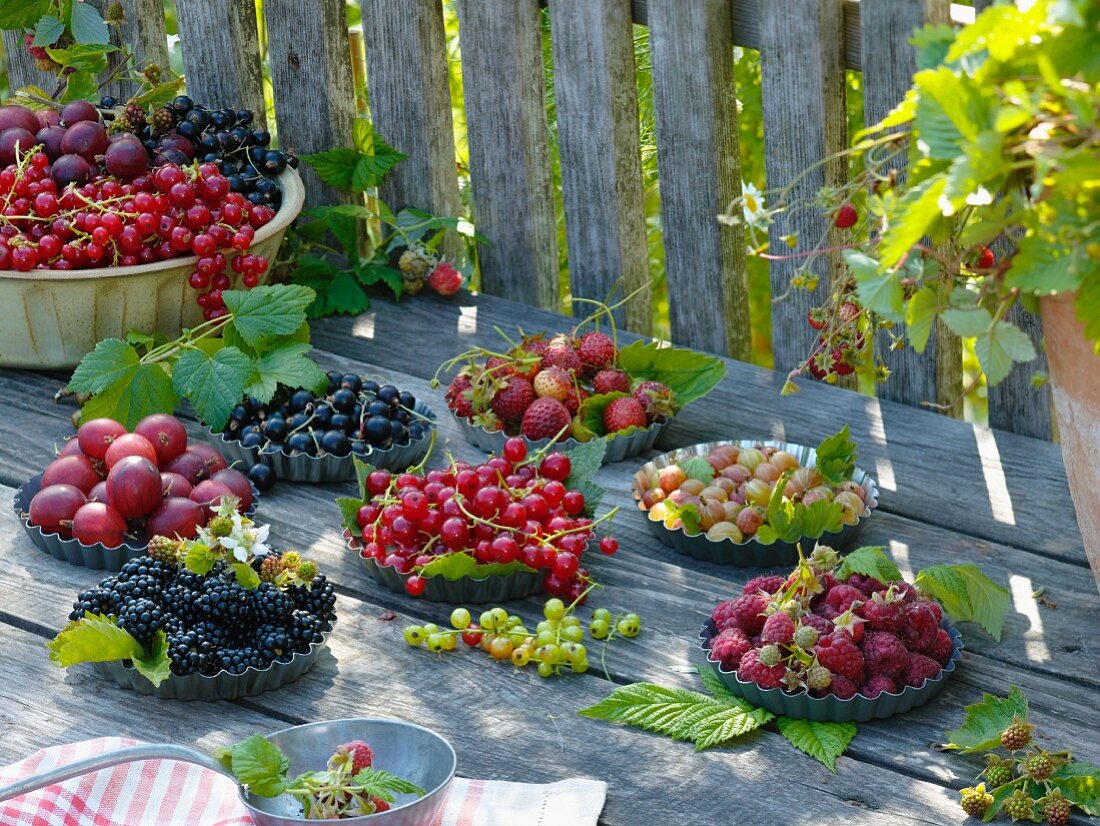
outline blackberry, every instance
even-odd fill
[[[1013,821],[1022,820],[1034,820],[1034,802],[1022,789],[1017,789],[1013,794],[1006,799],[1003,806],[1003,810]]]
[[[1064,826],[1068,823],[1071,813],[1071,802],[1063,796],[1060,790],[1056,789],[1047,796],[1039,801],[1044,821],[1049,826]]]
[[[1031,734],[1034,726],[1022,719],[1017,717],[1013,721],[1011,725],[1001,734],[1000,739],[1003,746],[1010,751],[1016,751],[1024,749],[1031,741]]]
[[[143,107],[136,104],[128,104],[124,111],[124,116],[136,130],[146,123],[146,113]]]
[[[117,614],[119,602],[117,597],[113,590],[102,585],[80,592],[73,606],[73,610],[69,616],[69,621],[75,621],[84,617],[86,613],[98,615],[110,615]]]
[[[172,129],[176,122],[175,116],[170,109],[163,107],[154,111],[151,119],[151,123],[155,130],[162,132],[166,132]]]
[[[118,615],[117,626],[128,632],[144,647],[148,649],[153,639],[164,624],[164,617],[156,602],[150,599],[141,598],[128,603]]]
[[[199,611],[202,616],[218,622],[247,623],[253,619],[253,606],[248,591],[237,584],[217,578],[206,580],[199,602]]]

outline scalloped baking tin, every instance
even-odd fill
[[[950,636],[953,644],[951,658],[936,678],[926,680],[922,687],[907,686],[897,693],[883,692],[875,699],[861,695],[845,700],[830,694],[820,698],[810,696],[807,692],[789,693],[780,688],[764,689],[754,683],[741,681],[734,672],[729,671],[712,659],[707,645],[717,632],[714,622],[708,619],[700,632],[700,646],[710,668],[729,691],[754,705],[791,718],[833,722],[864,722],[874,719],[883,719],[907,712],[928,702],[940,692],[960,660],[964,646],[961,635],[950,622],[943,620],[942,626]]]
[[[42,474],[38,474],[22,485],[13,498],[13,509],[31,540],[40,550],[72,565],[114,572],[118,572],[125,563],[146,553],[147,543],[141,536],[116,548],[107,548],[101,543],[87,546],[75,539],[65,539],[55,533],[46,533],[40,528],[30,524],[28,513],[31,499],[41,488]],[[256,512],[260,495],[258,489],[250,482],[254,500],[245,515],[251,518]]]
[[[795,564],[798,560],[798,543],[776,542],[766,546],[753,538],[736,544],[729,539],[713,540],[702,533],[690,537],[683,528],[669,529],[663,523],[649,519],[647,510],[641,504],[641,493],[632,481],[633,495],[651,530],[663,544],[693,558],[718,564],[746,567],[768,567]],[[816,450],[810,447],[787,442],[748,439],[742,440],[701,443],[662,454],[641,467],[642,471],[657,470],[692,456],[705,456],[715,447],[733,444],[743,447],[770,446],[789,452],[797,458],[801,465],[813,466],[816,462]],[[856,466],[851,479],[865,488],[867,510],[854,525],[844,525],[839,531],[826,533],[812,542],[820,542],[839,550],[849,547],[856,539],[877,506],[878,491],[876,481],[865,471]]]
[[[271,466],[278,480],[307,483],[323,483],[355,481],[356,477],[352,455],[337,457],[328,454],[316,457],[303,454],[291,456],[280,450],[264,453],[262,462]],[[361,458],[375,466],[393,471],[402,471],[420,461],[427,452],[431,442],[431,430],[405,446],[394,446],[385,450],[373,450]],[[231,464],[240,463],[246,470],[261,462],[260,448],[244,448],[238,440],[227,440],[221,432],[208,431],[210,438]],[[431,420],[433,429],[436,418],[434,412],[419,400],[413,408],[417,413]]]

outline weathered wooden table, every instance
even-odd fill
[[[147,698],[102,682],[87,666],[60,671],[49,664],[43,644],[63,625],[76,591],[96,583],[103,573],[61,564],[34,548],[8,507],[14,488],[45,465],[70,429],[71,408],[50,402],[65,377],[0,370],[0,574],[0,763],[19,759],[39,747],[110,734],[191,744],[207,750],[246,736],[312,720],[353,716],[392,716],[429,725],[454,742],[462,776],[544,782],[575,776],[603,778],[610,786],[602,823],[624,826],[675,819],[684,824],[938,824],[964,821],[954,789],[972,784],[979,762],[929,748],[985,690],[1004,694],[1012,684],[1025,690],[1045,740],[1093,761],[1100,759],[1100,651],[1095,622],[1100,603],[1088,570],[1057,447],[816,384],[791,397],[780,397],[780,374],[730,361],[728,377],[712,395],[686,408],[664,437],[663,449],[721,438],[783,438],[812,445],[847,422],[860,446],[860,464],[877,476],[882,503],[862,538],[887,546],[904,573],[938,562],[974,562],[1012,591],[1013,605],[1001,643],[966,625],[963,663],[935,701],[903,717],[863,725],[834,775],[770,730],[759,731],[732,747],[695,754],[691,745],[581,717],[576,712],[614,689],[597,666],[584,675],[547,680],[468,650],[440,656],[407,647],[400,636],[408,621],[445,623],[451,608],[392,594],[375,586],[342,542],[334,496],[347,494],[350,486],[280,485],[260,503],[259,518],[270,523],[277,546],[307,550],[339,586],[339,620],[322,660],[308,676],[278,692],[235,702],[184,704]],[[604,467],[597,480],[610,491],[603,507],[622,506],[616,525],[621,553],[592,560],[593,575],[608,587],[595,604],[640,613],[645,630],[637,639],[612,644],[606,662],[614,683],[644,681],[698,688],[698,678],[683,667],[700,662],[696,635],[707,613],[759,570],[718,567],[681,556],[654,540],[627,491],[636,460]],[[466,295],[450,301],[424,295],[396,306],[379,301],[367,315],[315,323],[314,342],[323,365],[379,374],[425,398],[440,416],[444,446],[460,457],[477,457],[451,424],[440,394],[427,386],[439,363],[472,343],[496,344],[493,328],[566,329],[566,319],[500,300]],[[540,614],[540,598],[508,606],[532,621]]]

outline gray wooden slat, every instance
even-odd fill
[[[124,46],[133,52],[134,58],[132,66],[139,69],[149,64],[156,64],[165,70],[163,79],[167,80],[168,57],[163,0],[114,0],[121,3],[125,16],[125,22],[118,27],[111,27],[112,43],[117,46]],[[135,93],[139,86],[127,78],[131,70],[122,70],[120,76],[100,89],[100,95],[110,94],[123,101]],[[103,15],[113,0],[89,0]],[[120,59],[119,53],[109,55],[108,75],[115,69]]]
[[[38,70],[33,59],[27,51],[23,30],[0,30],[8,72],[8,89],[13,93],[20,88],[30,85],[37,86],[51,95],[58,84],[57,76],[52,73]]]
[[[741,191],[734,81],[730,6],[727,0],[701,0],[688,4],[672,0],[650,0],[648,7],[662,223],[672,341],[741,359],[750,358],[751,344],[743,227],[720,224],[716,218]]]
[[[344,0],[318,0],[304,5],[298,0],[266,0],[264,6],[276,119],[281,147],[304,155],[352,144],[355,104]],[[308,164],[303,163],[299,169],[306,185],[306,206],[353,201],[355,197],[323,184]]]
[[[389,173],[378,194],[395,211],[410,205],[440,215],[457,215],[460,207],[455,162],[455,152],[442,7],[438,0],[361,0],[371,118],[376,129],[390,144],[409,156]]]
[[[846,179],[846,162],[840,158],[821,165],[822,159],[833,156],[847,145],[845,106],[845,80],[840,51],[843,34],[842,0],[796,0],[784,4],[767,3],[760,7],[762,35],[761,72],[764,128],[765,171],[769,190],[791,186],[786,201],[794,207],[777,215],[769,230],[770,248],[776,255],[789,251],[783,237],[794,235],[798,238],[794,253],[808,252],[824,239],[828,247],[836,246],[838,231],[814,203],[815,194],[824,186],[837,186]],[[797,259],[770,262],[770,275],[773,297],[790,293],[772,305],[772,341],[775,369],[785,372],[796,368],[817,346],[817,334],[805,321],[810,307],[821,305],[830,292],[830,281],[839,273],[840,259],[833,253],[814,267],[820,282],[814,291],[791,288],[790,280],[801,262]],[[772,207],[778,196],[772,195]]]
[[[632,27],[628,0],[609,0],[595,4],[582,0],[554,0],[550,3],[555,95],[571,289],[572,296],[604,301],[614,293],[617,299],[648,286],[649,279]],[[617,322],[639,333],[648,333],[652,324],[649,289],[645,289],[616,313]],[[578,306],[574,314],[586,315],[590,307]]]
[[[945,0],[867,0],[861,3],[861,20],[863,44],[864,121],[869,125],[878,122],[899,103],[910,86],[915,68],[915,49],[908,42],[914,30],[926,23],[946,23],[949,19],[949,3]],[[876,391],[881,397],[913,405],[924,403],[950,404],[960,397],[962,386],[961,343],[944,325],[938,324],[924,352],[919,353],[907,346],[892,350],[888,348],[889,336],[881,331],[876,338],[877,354],[891,371],[889,380],[876,386]],[[896,336],[904,336],[904,324],[891,331]],[[950,412],[954,415],[961,414],[961,404],[956,404]],[[899,164],[900,179],[904,180],[904,159]]]
[[[540,18],[537,0],[500,0],[489,4],[481,0],[459,0],[458,5],[474,222],[490,243],[480,248],[481,290],[544,308],[559,308],[557,233],[553,205],[548,132],[545,110]]]
[[[266,122],[256,12],[253,0],[186,0],[177,4],[177,14],[188,94],[197,102],[211,108],[231,107],[253,109],[257,122]]]

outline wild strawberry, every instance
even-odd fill
[[[589,397],[589,393],[582,388],[571,386],[564,402],[571,415],[576,415],[581,405]]]
[[[843,229],[849,228],[855,225],[858,219],[858,214],[854,206],[848,202],[840,206],[834,217],[834,223],[836,227]]]
[[[558,367],[549,367],[538,372],[534,377],[533,386],[536,395],[540,397],[548,397],[564,401],[574,387],[569,373]]]
[[[854,321],[859,315],[861,311],[859,305],[852,301],[844,301],[841,305],[838,311],[839,320],[843,323],[848,323]]]
[[[675,400],[673,392],[666,384],[648,379],[637,386],[633,393],[634,398],[641,402],[648,422],[662,422],[675,414]]]
[[[812,308],[807,315],[807,320],[812,329],[817,330],[823,330],[827,323],[827,316],[825,311],[821,308]]]
[[[454,295],[461,287],[464,280],[460,272],[449,262],[444,261],[437,264],[431,272],[427,280],[428,286],[437,293],[444,296]]]
[[[447,403],[457,416],[464,418],[470,418],[474,413],[473,406],[471,400],[472,384],[470,378],[464,374],[460,374],[451,382],[445,395]]]
[[[854,372],[854,367],[851,363],[851,348],[845,343],[833,349],[831,355],[832,361],[830,366],[830,370],[837,375],[848,375]]]
[[[982,246],[979,251],[979,255],[976,264],[976,268],[985,270],[992,269],[995,265],[996,261],[994,253],[989,247]]]
[[[518,423],[524,418],[525,412],[536,398],[532,383],[523,378],[514,376],[507,379],[505,386],[496,392],[490,402],[490,407],[493,413],[502,421],[512,423]]]
[[[599,332],[589,332],[581,337],[577,347],[577,352],[584,365],[594,370],[600,369],[614,361],[616,354],[614,342],[609,336]]]
[[[542,364],[543,369],[553,366],[559,367],[571,373],[577,373],[582,371],[584,365],[570,341],[563,337],[559,337],[548,345],[544,354]]]
[[[373,752],[369,745],[362,741],[356,740],[339,746],[334,754],[329,758],[328,769],[334,770],[348,763],[352,764],[350,774],[354,775],[373,764]]]
[[[615,392],[631,393],[631,379],[624,371],[610,369],[599,371],[595,376],[593,382],[595,393],[600,394]]]
[[[555,437],[560,431],[571,426],[572,419],[568,410],[562,402],[556,399],[546,397],[535,399],[522,415],[521,433],[530,440],[537,440]]]
[[[603,415],[604,428],[607,433],[613,433],[631,428],[643,428],[647,426],[647,420],[645,410],[641,402],[634,397],[628,396],[613,400],[604,408]]]

